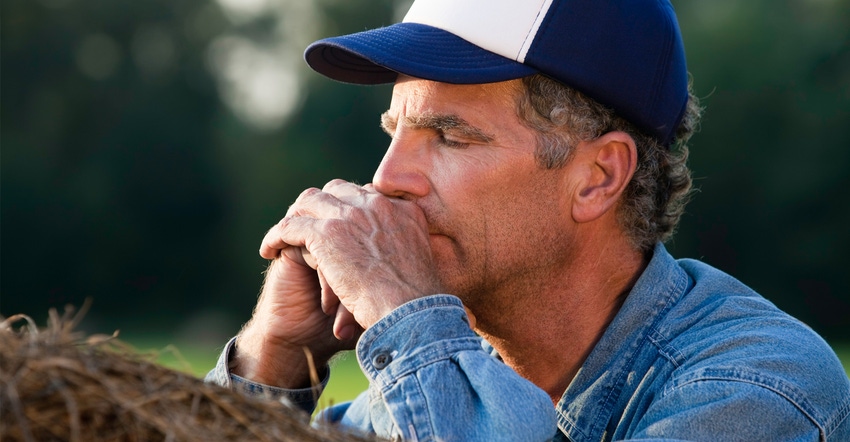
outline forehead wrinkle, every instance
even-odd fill
[[[404,117],[405,124],[418,129],[432,129],[444,133],[448,133],[465,138],[475,140],[484,143],[488,143],[493,141],[494,137],[477,127],[473,126],[463,119],[456,115],[450,114],[428,114],[418,115],[409,115]]]

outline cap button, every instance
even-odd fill
[[[384,368],[391,362],[392,358],[390,354],[386,352],[382,352],[374,356],[372,361],[373,365],[376,369],[380,370]]]

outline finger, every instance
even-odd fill
[[[331,316],[335,314],[340,302],[335,293],[320,270],[317,271],[321,289],[321,306],[322,310],[326,315]]]
[[[314,269],[317,269],[317,263],[315,259],[305,247],[300,247],[288,246],[279,251],[281,255],[300,265]]]
[[[327,244],[326,240],[328,236],[328,224],[339,220],[325,220],[299,216],[291,218],[285,218],[274,230],[269,232],[266,236],[260,250],[261,256],[273,255],[287,247],[303,248],[301,254],[308,266],[315,268],[321,259],[322,251]]]
[[[317,219],[333,217],[338,217],[341,212],[341,207],[343,203],[332,195],[323,192],[317,188],[308,188],[302,192],[296,200],[289,208],[285,217],[266,232],[260,247],[259,254],[265,259],[274,259],[280,256],[282,250],[290,246],[304,246],[303,241],[297,242],[287,242],[282,239],[281,234],[295,218],[310,218]],[[295,251],[289,251],[289,257],[295,261],[301,263]]]
[[[317,261],[310,251],[305,247],[301,247],[299,248],[302,259],[309,268],[317,269],[318,265]]]
[[[326,218],[340,218],[347,204],[335,196],[333,193],[315,188],[311,188],[304,191],[296,200],[292,205],[287,212],[287,217],[310,217],[319,219]],[[336,185],[347,184],[351,186],[358,187],[358,186],[339,180],[334,180],[340,182],[335,185],[329,183],[326,188],[331,189],[335,189]],[[350,189],[340,195],[347,195],[355,191]]]
[[[344,305],[340,304],[337,309],[333,326],[333,332],[335,337],[341,341],[345,341],[354,338],[360,327],[353,315]]]
[[[317,188],[311,187],[301,193],[287,210],[284,219],[305,217],[310,218],[338,218],[345,204],[333,195]]]
[[[264,237],[259,250],[259,255],[266,259],[274,259],[278,257],[284,249],[294,246],[299,248],[305,246],[304,238],[290,233],[293,228],[297,231],[303,232],[317,220],[309,217],[297,216],[289,216],[284,218],[269,230]],[[302,260],[295,255],[298,250],[286,252],[289,257],[295,261],[300,263]]]
[[[267,231],[261,243],[259,251],[260,256],[266,259],[274,259],[280,256],[282,250],[290,246],[280,238],[280,232],[289,221],[289,217],[285,217]],[[292,254],[287,255],[297,263],[301,259]]]
[[[301,193],[287,210],[286,217],[299,216],[303,216],[308,215],[302,211],[302,206],[299,202],[310,198],[313,194],[322,192],[321,190],[315,187],[311,187],[301,192]]]

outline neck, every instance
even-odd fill
[[[647,264],[643,255],[624,244],[617,245],[609,242],[606,247],[581,248],[590,252],[574,257],[566,268],[562,267],[530,284],[525,284],[521,287],[508,287],[492,306],[475,312],[477,319],[476,331],[498,351],[506,364],[547,392],[556,405],[587,357],[619,310],[626,296]]]

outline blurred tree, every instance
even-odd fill
[[[0,49],[2,56],[0,223],[0,313],[40,315],[50,307],[94,297],[93,313],[107,330],[134,324],[168,330],[177,326],[172,321],[216,309],[245,320],[253,307],[265,264],[255,252],[266,229],[278,220],[301,190],[337,178],[368,182],[388,143],[377,122],[389,99],[390,87],[356,87],[333,82],[308,71],[300,56],[306,44],[316,39],[396,22],[410,1],[372,0],[168,0],[92,2],[77,0],[9,0],[3,3]],[[708,107],[701,131],[692,142],[692,163],[699,189],[672,247],[677,255],[699,257],[733,274],[831,338],[850,338],[850,281],[846,277],[850,201],[846,193],[850,148],[850,2],[845,0],[715,1],[675,0],[696,89]]]
[[[266,228],[277,220],[304,186],[322,184],[335,175],[368,182],[370,169],[380,158],[384,142],[377,125],[378,109],[385,107],[385,98],[337,84],[325,84],[310,96],[300,51],[317,37],[390,23],[393,11],[390,1],[353,5],[343,2],[195,0],[134,2],[85,2],[77,0],[11,0],[3,4],[2,27],[2,216],[2,278],[0,282],[0,315],[25,312],[38,317],[51,307],[95,298],[91,317],[104,328],[148,327],[166,331],[176,326],[168,321],[204,310],[235,312],[241,320],[251,312],[264,264],[255,251]],[[355,142],[373,149],[350,149]]]
[[[206,150],[213,142],[209,128],[216,113],[216,87],[206,70],[203,56],[208,37],[193,35],[186,29],[186,21],[207,5],[198,1],[105,2],[12,0],[3,4],[2,199],[2,313],[45,314],[48,306],[82,302],[83,297],[93,296],[97,312],[120,317],[147,313],[184,311],[218,286],[216,279],[208,277],[226,264],[226,256],[210,238],[221,235],[228,203],[217,176],[222,172]]]
[[[676,0],[695,86],[707,108],[701,131],[693,140],[691,162],[699,189],[673,247],[681,254],[699,257],[734,274],[783,308],[809,323],[830,338],[850,339],[850,281],[844,272],[850,263],[846,251],[850,245],[850,196],[844,191],[850,184],[850,37],[850,2],[843,0],[800,0],[739,2],[724,0],[708,2]]]

